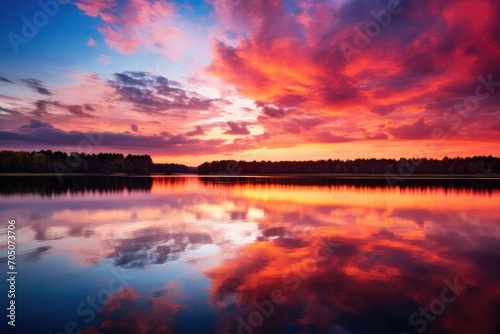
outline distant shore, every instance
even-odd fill
[[[41,176],[44,177],[105,177],[156,177],[160,176],[165,177],[185,177],[216,178],[238,178],[249,177],[253,178],[264,177],[268,178],[307,177],[323,177],[337,179],[385,179],[389,178],[412,179],[496,179],[500,179],[500,174],[496,173],[461,174],[414,174],[410,175],[390,174],[363,174],[341,173],[296,174],[245,174],[229,175],[225,174],[201,175],[193,173],[169,174],[160,174],[130,175],[121,173],[109,174],[95,174],[73,173],[60,174],[48,173],[0,173],[0,176],[33,177]]]
[[[324,177],[342,179],[381,179],[392,178],[415,179],[500,179],[500,174],[494,173],[468,174],[414,174],[410,175],[388,174],[366,174],[332,173],[319,173],[317,174],[250,174],[228,175],[197,175],[200,177],[220,178],[255,177]]]

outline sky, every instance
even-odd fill
[[[200,0],[194,1],[130,0],[51,0],[31,1],[3,0],[0,20],[0,149],[27,150],[51,149],[69,152],[150,154],[155,162],[177,162],[195,166],[206,161],[227,159],[258,160],[300,160],[420,157],[434,158],[500,154],[500,3],[496,0]]]

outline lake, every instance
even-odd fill
[[[361,333],[500,333],[500,180],[408,180],[396,187],[389,187],[383,179],[334,179],[326,177],[74,177],[3,177],[0,188],[2,268],[7,272],[7,220],[15,220],[16,247],[16,325],[14,333],[104,333]],[[6,311],[6,298],[2,297],[2,310]]]

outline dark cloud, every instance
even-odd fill
[[[28,125],[23,125],[22,124],[21,129],[42,129],[40,128],[52,129],[54,128],[52,124],[38,120],[34,119],[32,120],[30,120]]]
[[[18,112],[10,109],[5,108],[0,106],[0,111],[3,112],[13,115],[20,115],[22,114]]]
[[[147,87],[147,82],[143,79],[147,79],[146,74],[145,72],[134,72],[128,71],[130,72],[120,73],[115,73],[114,75],[116,80],[114,81],[119,85]],[[168,86],[168,79],[166,83]]]
[[[395,106],[391,105],[378,105],[380,106],[376,106],[372,107],[371,111],[376,114],[383,116],[387,115],[395,111]]]
[[[307,98],[303,96],[296,94],[288,94],[277,98],[274,102],[277,105],[289,107],[295,107],[301,104],[306,101],[307,101]]]
[[[4,77],[0,77],[0,82],[8,83],[12,84],[15,83],[10,80]]]
[[[130,126],[132,131],[137,132],[138,132],[138,126],[135,124],[131,124]]]
[[[330,81],[328,85],[324,85],[318,89],[318,96],[321,102],[328,106],[338,106],[338,107],[357,104],[361,102],[367,102],[365,97],[354,81],[343,76],[338,75],[332,82],[331,78],[327,78],[321,81],[326,82]]]
[[[187,133],[186,132],[186,136],[196,136],[205,135],[205,133],[202,127],[200,126],[196,126],[195,130],[191,131]]]
[[[273,227],[275,228],[270,228],[262,231],[263,236],[268,238],[271,237],[281,237],[285,235],[286,231],[287,230],[283,227]]]
[[[212,239],[209,234],[199,233],[170,233],[162,229],[150,228],[136,232],[134,236],[128,239],[120,240],[118,244],[107,257],[115,259],[115,265],[127,268],[142,268],[149,264],[161,264],[178,259],[181,254],[187,250],[188,246],[197,246],[212,243]],[[168,246],[163,245],[168,242]]]
[[[29,251],[25,253],[21,254],[21,257],[25,259],[26,261],[31,262],[36,262],[42,259],[48,252],[51,248],[51,246],[42,246],[35,249]]]
[[[229,121],[231,122],[227,122],[227,124],[229,127],[229,129],[228,130],[224,132],[224,134],[235,135],[250,135],[250,132],[247,127],[246,124],[242,123],[241,125],[236,124],[238,123],[233,122]]]
[[[92,115],[84,111],[84,109],[88,110],[87,105],[82,106],[78,105],[69,105],[62,103],[58,101],[39,100],[34,103],[35,107],[32,112],[36,116],[40,117],[44,115],[49,114],[48,108],[53,107],[67,110],[70,113],[77,116],[89,118],[93,118]]]
[[[31,78],[27,79],[21,79],[21,83],[22,82],[28,86],[28,87],[42,95],[53,95],[45,86],[44,82],[40,80]]]
[[[48,103],[44,100],[39,100],[34,103],[35,107],[35,108],[32,112],[35,116],[40,117],[48,113],[47,110]]]
[[[288,248],[301,248],[307,246],[306,242],[300,238],[293,238],[287,237],[285,238],[279,238],[275,240],[274,241],[277,247]]]
[[[131,103],[135,106],[136,111],[148,113],[168,113],[181,116],[187,111],[193,111],[206,110],[212,107],[217,100],[206,98],[196,93],[182,89],[179,83],[160,76],[151,75],[145,72],[132,72],[129,71],[121,73],[114,73],[114,79],[108,82],[115,90],[115,92],[121,100]]]
[[[78,116],[85,117],[93,117],[93,116],[83,111],[83,110],[82,106],[78,105],[68,105],[58,104],[62,107],[66,109],[71,113]]]
[[[132,153],[140,153],[147,150],[149,154],[162,153],[168,153],[178,155],[205,153],[213,153],[220,152],[225,141],[221,139],[201,140],[193,138],[187,138],[182,134],[170,136],[158,135],[140,135],[127,132],[118,133],[114,132],[96,132],[64,131],[55,127],[49,123],[34,119],[27,124],[22,126],[15,131],[0,131],[0,142],[4,147],[17,148],[27,147],[26,145],[42,149],[68,147],[79,147],[81,142],[90,138],[100,138],[98,145],[103,150],[110,148],[115,150],[124,151]]]
[[[262,108],[262,112],[267,116],[273,118],[282,118],[286,116],[286,112],[284,109],[275,107],[273,106],[265,106]]]
[[[412,124],[407,125],[403,125],[398,127],[389,128],[388,132],[396,138],[401,139],[423,139],[430,138],[433,128],[433,127],[426,123],[424,118],[419,118]]]

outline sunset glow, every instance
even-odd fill
[[[500,3],[495,0],[386,1],[336,0],[205,0],[187,1],[135,0],[111,1],[83,0],[34,2],[21,6],[14,0],[6,0],[1,15],[0,32],[4,37],[0,45],[0,144],[2,149],[25,150],[51,149],[69,152],[150,154],[156,162],[172,162],[196,166],[204,162],[218,159],[257,160],[298,160],[421,157],[500,155],[500,114],[498,93],[500,89]]]

